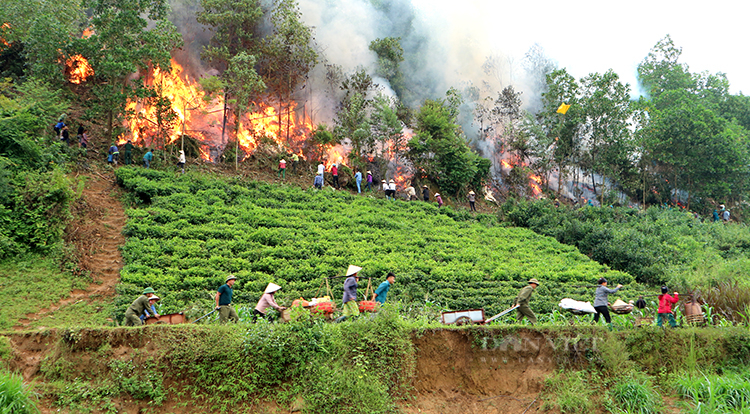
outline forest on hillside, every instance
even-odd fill
[[[347,72],[326,44],[320,43],[296,0],[227,0],[128,2],[104,0],[65,0],[50,3],[10,0],[0,13],[0,76],[4,78],[2,120],[6,134],[0,138],[0,156],[7,159],[32,141],[51,138],[52,125],[62,119],[72,131],[80,125],[95,137],[91,144],[104,151],[113,141],[166,150],[165,156],[176,156],[173,144],[198,143],[188,152],[196,157],[235,164],[260,151],[278,159],[297,153],[310,160],[324,159],[364,170],[379,164],[378,178],[395,177],[435,182],[445,194],[458,198],[485,185],[498,196],[539,196],[542,191],[575,203],[588,197],[603,205],[676,205],[705,214],[725,203],[741,218],[748,186],[750,99],[729,93],[729,81],[723,73],[693,73],[681,57],[682,49],[667,35],[648,52],[638,67],[640,99],[632,99],[634,85],[623,84],[612,70],[576,79],[536,45],[525,54],[519,74],[507,76],[497,56],[487,56],[482,68],[485,78],[445,86],[415,69],[428,59],[414,44],[430,39],[415,32],[416,11],[396,1],[368,2],[374,13],[403,15],[387,37],[368,39],[372,61]],[[32,89],[59,96],[52,107],[38,108],[42,113],[10,103],[30,93]],[[186,95],[175,95],[162,75],[180,68],[172,81],[194,81]],[[44,118],[42,123],[28,125],[15,120],[28,115]],[[260,128],[261,118],[271,118],[273,125]]]

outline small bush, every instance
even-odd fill
[[[594,405],[592,399],[594,392],[591,387],[587,382],[585,378],[586,373],[581,371],[559,372],[545,382],[545,393],[550,397],[545,404],[546,408],[550,408],[559,409],[561,413],[581,413],[592,412]]]
[[[661,397],[647,378],[640,376],[634,376],[623,379],[617,382],[607,393],[609,401],[607,405],[610,411],[614,413],[641,414],[655,414],[661,412]]]

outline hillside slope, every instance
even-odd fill
[[[214,291],[231,272],[237,276],[236,303],[253,305],[268,282],[278,283],[283,289],[276,299],[286,303],[301,296],[307,298],[326,294],[325,277],[341,276],[350,263],[363,267],[361,277],[372,277],[375,287],[389,270],[396,273],[397,281],[388,298],[406,304],[433,304],[440,308],[460,309],[483,308],[490,314],[510,306],[518,291],[532,276],[543,282],[531,304],[542,313],[552,311],[564,295],[589,300],[591,292],[571,287],[571,282],[589,284],[604,276],[625,285],[633,280],[625,273],[612,271],[582,255],[574,248],[524,229],[499,227],[495,216],[469,213],[418,202],[394,202],[325,189],[321,191],[207,175],[189,174],[181,176],[159,171],[122,167],[117,170],[118,181],[127,191],[136,208],[128,210],[129,220],[125,230],[128,240],[123,250],[126,265],[122,272],[122,306],[145,286],[152,286],[162,295],[162,312],[197,308],[210,309]],[[340,300],[342,279],[329,281],[334,299]],[[368,283],[360,281],[361,292]]]

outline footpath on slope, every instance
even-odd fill
[[[79,261],[78,265],[81,271],[90,272],[92,281],[86,289],[72,290],[70,296],[48,307],[26,315],[13,329],[19,330],[27,330],[32,323],[52,314],[65,307],[82,302],[90,303],[115,296],[115,287],[118,283],[123,262],[119,248],[126,242],[122,232],[127,219],[122,205],[118,199],[118,190],[112,171],[103,174],[93,171],[81,176],[86,180],[81,199],[74,208],[75,219],[69,226],[65,236],[66,242],[75,245]]]

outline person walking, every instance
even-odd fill
[[[84,129],[84,130],[80,137],[80,147],[84,149],[87,149],[88,141],[88,131]]]
[[[143,158],[145,168],[149,169],[150,167],[150,165],[153,159],[153,154],[151,149],[147,147],[147,151]]]
[[[125,165],[131,165],[132,161],[132,151],[134,147],[131,140],[129,138],[123,148],[124,152],[124,161]]]
[[[720,209],[721,218],[725,224],[726,223],[729,222],[730,216],[730,212],[726,208],[724,205],[720,205]]]
[[[333,187],[337,189],[339,189],[338,175],[338,168],[336,163],[334,163],[331,168],[331,172],[333,181]]]
[[[361,190],[362,174],[360,170],[359,172],[358,168],[355,174],[355,180],[358,192],[358,194],[361,194]]]
[[[224,285],[219,288],[215,296],[215,301],[216,307],[215,309],[219,311],[219,319],[221,323],[225,323],[229,320],[236,322],[240,321],[238,315],[232,304],[233,291],[232,287],[236,280],[235,275],[229,275],[226,280]]]
[[[371,171],[368,170],[367,172],[366,183],[366,188],[368,192],[371,192],[372,190],[373,177]]]
[[[422,190],[423,199],[425,202],[429,202],[430,196],[429,189],[427,185],[423,185]]]
[[[389,199],[389,195],[390,193],[388,184],[386,180],[381,180],[382,182],[382,188],[384,192],[386,199]]]
[[[70,145],[69,130],[68,126],[64,126],[61,131],[61,141],[65,143],[66,145]]]
[[[360,312],[356,301],[357,295],[358,279],[359,281],[358,273],[362,268],[350,264],[347,270],[346,277],[344,284],[343,303],[343,315],[336,320],[337,322],[341,322],[349,318],[358,316]]]
[[[379,302],[381,305],[385,303],[387,299],[387,295],[390,289],[395,282],[395,275],[393,272],[389,272],[386,277],[386,280],[380,284],[374,292],[371,300]]]
[[[439,193],[435,193],[435,198],[437,202],[439,208],[443,206],[443,201],[441,195]]]
[[[657,319],[657,326],[662,327],[665,319],[669,322],[669,326],[673,328],[677,326],[676,322],[672,313],[672,305],[677,303],[679,299],[679,295],[678,292],[674,292],[674,296],[668,295],[668,286],[662,286],[661,289],[662,294],[658,296],[659,303]]]
[[[147,287],[143,292],[143,294],[133,301],[127,309],[125,313],[124,326],[141,326],[144,322],[139,318],[149,306],[149,298],[156,295],[153,288]],[[155,316],[159,316],[155,312]]]
[[[282,177],[283,180],[285,180],[286,162],[283,158],[279,161],[278,173],[277,171],[277,177]]]
[[[470,210],[476,212],[475,203],[475,194],[473,191],[469,191],[468,196],[468,198],[470,206]]]
[[[608,295],[616,292],[622,288],[622,284],[618,284],[614,289],[607,288],[608,281],[604,278],[600,278],[598,281],[598,286],[595,292],[595,299],[593,305],[596,312],[594,316],[593,322],[598,323],[600,315],[603,315],[606,322],[610,330],[612,329],[611,318],[608,308]]]
[[[275,300],[274,296],[275,292],[281,289],[280,286],[273,283],[269,283],[263,294],[259,300],[254,310],[253,311],[252,322],[256,323],[258,317],[266,319],[268,315],[266,311],[270,306],[280,312],[287,308],[278,305]]]
[[[718,222],[720,220],[719,215],[717,209],[714,209],[712,215],[712,222]]]
[[[179,153],[179,157],[177,165],[180,167],[181,167],[182,173],[183,175],[185,172],[185,167],[186,159],[185,154],[183,150],[180,150]]]
[[[533,292],[540,284],[538,280],[534,278],[531,278],[525,287],[520,290],[515,302],[518,307],[517,310],[517,319],[520,323],[524,317],[528,318],[532,325],[536,324],[537,319],[529,305],[529,300]]]

